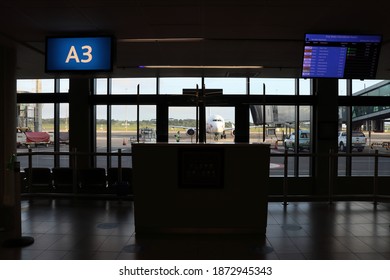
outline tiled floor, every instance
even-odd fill
[[[133,203],[130,201],[51,199],[36,198],[22,201],[22,235],[34,237],[35,241],[32,245],[22,248],[1,248],[0,259],[102,259],[106,260],[119,259],[285,259],[390,259],[390,203],[379,203],[376,207],[370,202],[336,202],[330,205],[326,202],[290,202],[286,208],[279,202],[269,203],[269,212],[266,238],[244,235],[181,235],[136,237],[134,232]]]

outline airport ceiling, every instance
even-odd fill
[[[45,36],[113,35],[117,42],[116,60],[113,72],[99,74],[112,77],[147,76],[198,76],[239,77],[248,75],[252,77],[300,77],[303,49],[304,34],[326,32],[348,34],[378,34],[384,36],[377,73],[377,79],[390,79],[390,1],[311,0],[178,0],[0,0],[0,44],[12,45],[17,48],[17,78],[48,78],[53,76],[45,73],[44,65],[45,57]],[[261,69],[139,69],[139,65],[182,65],[203,66],[210,65],[245,66],[262,65]],[[168,41],[158,40],[170,38],[201,38],[194,41]],[[153,39],[149,41],[134,42],[128,39]]]

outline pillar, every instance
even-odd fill
[[[3,47],[0,46],[0,113],[0,155],[1,159],[0,164],[0,205],[14,205],[14,188],[13,173],[8,170],[7,166],[12,154],[16,153],[16,78],[15,74],[16,64],[16,54],[14,50]]]
[[[166,102],[159,101],[157,105],[156,113],[157,115],[156,131],[157,137],[156,141],[159,142],[168,142],[168,136],[169,138],[168,132],[169,128],[168,123],[168,118],[169,110],[168,106]]]
[[[315,153],[320,156],[315,157],[315,167],[314,171],[315,173],[314,177],[316,180],[315,189],[317,194],[327,194],[329,185],[329,165],[328,158],[325,156],[329,154],[330,148],[337,152],[338,122],[338,79],[318,79],[314,81],[314,88],[317,99],[314,115],[314,126],[315,132],[313,136],[315,136],[317,141],[315,141],[316,145],[314,148]],[[335,168],[334,172],[338,172]]]
[[[14,163],[13,156],[16,152],[16,129],[17,123],[16,104],[16,52],[14,49],[0,46],[0,242],[6,241],[1,245],[16,247],[31,245],[35,240],[31,237],[25,237],[21,236],[21,216],[20,193],[20,166]],[[18,258],[18,256],[10,256],[10,258]]]
[[[239,104],[241,105],[236,105],[235,110],[235,136],[234,141],[237,143],[249,143],[250,134],[249,129],[249,125],[250,114],[249,105],[245,104]]]
[[[85,153],[89,154],[94,152],[95,142],[94,142],[93,113],[92,106],[91,108],[89,100],[91,93],[90,79],[86,78],[71,78],[69,88],[69,135],[70,151],[76,149],[78,153]],[[77,168],[88,168],[93,166],[93,157],[87,156],[77,156]]]

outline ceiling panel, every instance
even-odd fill
[[[0,5],[0,43],[17,47],[18,53],[18,77],[48,77],[44,72],[44,40],[47,35],[66,35],[107,34],[114,35],[116,39],[147,38],[169,38],[200,37],[206,39],[202,42],[180,43],[126,43],[118,42],[116,66],[112,76],[123,76],[130,75],[145,76],[158,73],[163,76],[205,74],[221,76],[248,73],[248,70],[221,71],[213,70],[155,70],[139,69],[137,65],[261,65],[265,68],[255,74],[267,77],[277,75],[281,77],[299,77],[302,54],[303,37],[306,32],[359,33],[383,35],[384,43],[381,51],[377,77],[381,79],[390,79],[389,45],[390,27],[387,14],[390,7],[390,1],[373,0],[363,6],[351,0],[342,1],[276,0],[206,0],[200,1],[164,0],[22,0],[1,0]]]

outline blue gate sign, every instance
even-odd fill
[[[97,71],[108,72],[112,71],[112,52],[113,38],[109,36],[103,37],[50,37],[46,38],[46,72],[89,71]]]

